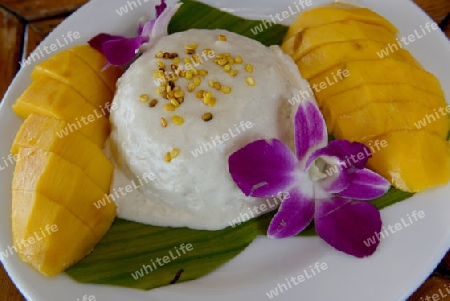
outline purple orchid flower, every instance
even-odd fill
[[[167,5],[164,0],[162,0],[160,5],[156,5],[156,18],[147,22],[140,20],[137,31],[138,37],[129,38],[102,33],[101,33],[93,38],[88,42],[91,47],[101,52],[106,56],[108,63],[106,67],[110,65],[119,66],[126,65],[134,60],[137,56],[142,45],[151,41],[153,42],[159,38],[167,35],[167,27],[171,19],[181,5],[181,3],[172,6],[167,9]]]
[[[316,231],[321,238],[336,249],[357,257],[365,257],[374,253],[379,242],[368,247],[363,242],[374,234],[380,232],[382,224],[379,211],[374,205],[366,201],[379,197],[386,193],[390,187],[389,181],[377,174],[363,167],[372,155],[369,148],[361,143],[344,140],[335,140],[328,143],[326,124],[319,110],[312,102],[307,101],[300,104],[295,116],[294,124],[295,134],[295,154],[279,140],[275,139],[270,141],[260,140],[251,143],[229,156],[229,170],[233,179],[241,190],[248,196],[263,198],[276,196],[280,192],[289,192],[290,198],[282,202],[268,229],[268,236],[272,238],[282,238],[296,235],[305,229],[314,218]]]

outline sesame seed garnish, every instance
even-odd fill
[[[141,94],[139,98],[141,102],[145,103],[149,101],[149,95],[145,94]]]
[[[164,155],[164,161],[169,162],[167,163],[171,162],[172,159],[171,154],[172,153],[168,152]]]
[[[167,67],[166,66],[163,62],[159,61],[157,63],[158,67],[163,69]]]
[[[195,54],[194,55],[193,53],[192,58],[194,61],[195,62],[199,64],[202,64],[203,62],[200,57],[199,55]]]
[[[243,61],[241,56],[237,56],[236,58],[235,56],[234,62],[237,64],[241,64]]]
[[[176,65],[178,65],[181,61],[182,60],[178,57],[177,57],[173,59],[173,63]]]
[[[225,94],[230,94],[232,91],[231,87],[227,86],[221,86],[221,89],[220,90]]]
[[[160,95],[164,93],[162,92],[166,92],[166,88],[164,86],[160,86],[162,87],[158,87],[156,90],[156,93]]]
[[[226,59],[219,59],[217,62],[218,65],[223,66],[227,64],[228,62],[228,60]]]
[[[214,84],[214,88],[217,90],[220,90],[221,88],[221,84],[219,82],[215,82]]]
[[[169,56],[170,59],[173,59],[179,56],[178,53],[170,53]]]
[[[180,149],[178,148],[174,148],[170,153],[172,159],[176,158],[178,157],[180,153]]]
[[[182,125],[184,123],[184,119],[178,115],[174,115],[172,118],[172,122],[177,125]]]
[[[228,64],[223,67],[223,68],[225,72],[229,72],[233,69],[232,68],[230,64]]]
[[[209,80],[208,84],[210,87],[214,87],[214,83],[216,83],[212,80]]]
[[[253,73],[253,71],[254,69],[252,64],[246,64],[245,66],[245,70],[249,73]]]
[[[149,107],[155,107],[157,105],[158,101],[157,99],[152,99],[150,103],[149,102]]]
[[[203,70],[198,70],[198,73],[199,75],[204,77],[204,76],[208,75],[208,71],[206,70],[205,70],[201,69]]]
[[[189,82],[187,88],[189,92],[193,92],[195,90],[196,86],[193,82]]]
[[[212,113],[208,113],[210,112],[206,113],[202,116],[202,119],[206,122],[207,122],[213,119],[213,117]]]
[[[200,76],[199,78],[198,76],[194,78],[194,81],[193,81],[196,86],[200,86],[201,82]]]
[[[239,72],[239,70],[231,70],[229,73],[230,76],[235,77]]]
[[[193,74],[192,70],[190,70],[186,71],[186,73],[185,78],[189,80],[192,79],[193,75]]]
[[[203,99],[205,92],[204,90],[199,90],[198,92],[197,90],[196,96],[197,98],[202,99]]]
[[[166,119],[164,117],[160,117],[162,118],[160,119],[162,127],[165,127],[163,128],[167,127],[168,124]]]
[[[253,77],[246,77],[245,79],[246,83],[250,86],[255,86],[256,84],[256,83]]]
[[[182,91],[175,91],[174,96],[177,98],[181,98],[185,96],[185,93]]]
[[[168,112],[173,111],[177,110],[176,109],[176,108],[173,104],[169,103],[171,104],[165,104],[163,108],[164,108],[164,110]]]
[[[214,97],[210,99],[208,103],[205,104],[210,107],[211,107],[215,106],[216,102],[216,97],[215,99]]]
[[[155,56],[157,58],[163,58],[164,57],[164,53],[161,51],[160,51],[156,53]]]
[[[170,100],[171,104],[175,107],[179,107],[180,105],[180,104],[177,99],[173,98],[170,98]]]
[[[224,35],[219,35],[218,39],[220,40],[218,41],[227,41],[227,37]]]

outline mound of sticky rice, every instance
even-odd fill
[[[294,62],[276,46],[267,47],[254,40],[223,30],[203,30],[193,29],[162,38],[131,65],[119,81],[110,117],[112,122],[111,149],[117,165],[110,197],[118,204],[118,217],[157,226],[187,227],[197,229],[216,230],[275,209],[276,200],[246,197],[232,180],[228,167],[228,156],[254,140],[278,138],[293,148],[293,117],[297,106],[287,101],[299,95],[299,91],[309,91],[307,82],[302,79]]]

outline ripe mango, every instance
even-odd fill
[[[436,115],[434,111],[417,102],[384,102],[382,103],[371,103],[358,110],[342,115],[337,119],[333,133],[337,139],[344,139],[352,141],[366,141],[387,133],[391,131],[406,130],[417,130],[421,128],[417,121],[424,119],[426,115]],[[423,129],[444,139],[446,138],[450,129],[450,120],[447,116],[443,116],[439,113],[439,118],[428,124]]]
[[[24,118],[28,117],[29,114],[33,113],[51,116],[55,118],[64,120],[70,124],[63,134],[68,135],[77,130],[98,145],[101,149],[110,132],[110,126],[109,122],[99,109],[94,107],[89,103],[69,86],[56,80],[50,78],[40,77],[34,81],[20,97],[16,101],[13,105],[13,109],[15,113]]]
[[[381,43],[369,40],[357,40],[332,44],[328,44],[318,47],[302,57],[296,62],[302,75],[305,79],[309,79],[340,64],[350,61],[358,61],[362,60],[366,61],[373,60],[379,60],[383,58],[378,55],[378,53],[386,48],[386,44]],[[399,45],[395,44],[398,50],[389,54],[390,59],[406,62],[418,68],[422,68],[421,66],[409,52],[403,49],[399,49]]]
[[[372,157],[368,162],[367,166],[387,179],[396,187],[404,191],[413,192],[419,192],[429,188],[448,183],[450,179],[450,151],[449,142],[427,131],[419,130],[421,131],[393,131],[377,138],[377,140],[384,140],[388,143],[386,147],[374,152]]]
[[[54,55],[34,67],[31,77],[34,80],[44,77],[49,77],[66,84],[71,87],[81,95],[97,109],[104,108],[106,104],[111,102],[114,94],[109,88],[101,79],[98,74],[77,55],[69,50],[65,50]]]
[[[67,50],[71,52],[76,55],[94,70],[97,74],[113,93],[115,92],[116,88],[116,83],[118,79],[119,79],[123,72],[121,68],[114,66],[110,66],[104,70],[103,69],[107,64],[107,60],[105,56],[101,53],[88,45],[78,45]]]
[[[395,35],[386,29],[382,27],[375,25],[363,23],[356,21],[345,21],[337,23],[333,23],[317,27],[310,28],[298,33],[298,48],[296,48],[293,58],[296,61],[311,51],[319,47],[327,44],[360,40],[372,40],[386,45],[389,44],[396,44],[397,42]]]
[[[21,148],[19,151],[19,159],[16,165],[13,180],[12,189],[29,191],[38,193],[63,206],[89,227],[95,234],[98,239],[104,236],[110,227],[116,215],[116,207],[114,203],[110,201],[107,195],[91,180],[86,175],[80,168],[52,152],[31,148]],[[106,200],[106,205],[99,208],[95,205],[100,200]]]
[[[342,115],[358,110],[371,103],[409,102],[416,102],[430,109],[434,109],[438,110],[447,106],[444,98],[428,92],[418,89],[406,84],[365,84],[357,87],[324,99],[322,103],[322,111],[327,124],[327,128],[330,133],[334,132],[335,122]]]
[[[439,81],[433,74],[404,62],[390,59],[385,59],[374,61],[350,61],[339,65],[317,76],[310,79],[310,84],[313,88],[320,107],[324,99],[364,84],[408,84],[412,86],[432,93],[440,97],[444,97]],[[346,70],[349,73],[347,77],[344,76],[338,77],[338,73]]]
[[[49,116],[30,114],[20,128],[12,145],[11,153],[14,155],[18,154],[20,148],[36,148],[55,153],[78,167],[105,193],[109,193],[114,166],[97,145],[83,135],[76,131],[66,136],[59,137],[58,134],[67,127],[67,122]]]
[[[14,246],[22,260],[44,275],[51,276],[58,274],[82,259],[91,252],[100,239],[94,235],[93,231],[63,206],[47,198],[42,195],[31,191],[17,190],[12,190],[12,231]],[[49,230],[49,226],[54,228]]]
[[[286,37],[287,39],[299,32],[307,28],[315,27],[337,22],[352,20],[364,23],[376,25],[383,27],[390,31],[391,33],[395,34],[399,31],[393,24],[380,15],[369,9],[356,6],[344,3],[337,3],[335,2],[305,11],[291,24]]]

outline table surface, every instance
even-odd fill
[[[19,62],[29,54],[46,36],[50,32],[71,13],[88,1],[86,0],[0,0],[0,93],[1,99],[13,78],[19,69]],[[433,300],[450,301],[450,296],[441,297],[446,294],[439,294],[441,289],[444,293],[446,287],[450,285],[450,251],[436,269],[415,293],[407,301],[429,301]],[[414,0],[438,24],[450,39],[450,0]],[[21,301],[26,300],[16,288],[0,264],[0,300],[13,301]]]

